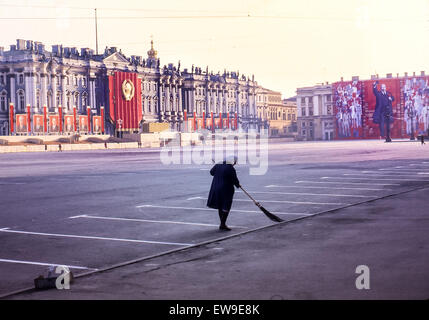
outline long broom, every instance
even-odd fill
[[[285,220],[283,220],[277,216],[273,214],[266,209],[249,194],[248,193],[241,185],[240,187],[242,190],[254,203],[267,217],[273,221],[277,222],[281,222]]]

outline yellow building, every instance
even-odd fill
[[[257,109],[258,117],[267,122],[270,137],[295,137],[297,133],[297,107],[295,98],[282,100],[281,93],[267,89],[261,88],[257,94]]]

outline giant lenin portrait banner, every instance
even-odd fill
[[[334,114],[336,126],[336,139],[375,139],[384,138],[386,133],[385,111],[387,103],[391,108],[390,125],[390,138],[409,138],[412,132],[416,135],[426,132],[429,128],[429,77],[406,77],[404,78],[391,78],[333,83],[333,93]]]
[[[136,73],[126,72],[115,72],[114,74],[108,77],[109,81],[109,116],[114,124],[117,131],[126,131],[131,132],[139,130],[139,125],[142,119],[141,83],[141,79],[138,78]]]

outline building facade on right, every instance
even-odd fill
[[[358,77],[354,77],[349,81],[342,80],[331,84],[319,84],[312,87],[297,88],[298,126],[298,140],[319,140],[378,139],[384,139],[388,142],[392,138],[406,138],[415,139],[416,136],[429,134],[429,78],[423,71],[418,75],[409,75],[405,72],[404,76],[388,74],[383,78],[373,74],[370,79],[360,81]]]
[[[334,119],[332,101],[332,85],[327,83],[325,84],[321,84],[311,87],[298,88],[296,100],[297,108],[297,125],[298,129],[297,140],[333,140],[335,136],[334,133]]]

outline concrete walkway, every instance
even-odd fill
[[[143,261],[107,271],[76,279],[69,290],[34,291],[9,297],[13,299],[226,299],[406,299],[429,299],[429,222],[428,199],[429,189],[422,189],[288,223],[280,224],[247,234]],[[357,275],[356,267],[360,265],[368,266],[370,273],[370,290],[358,290],[355,285]]]

